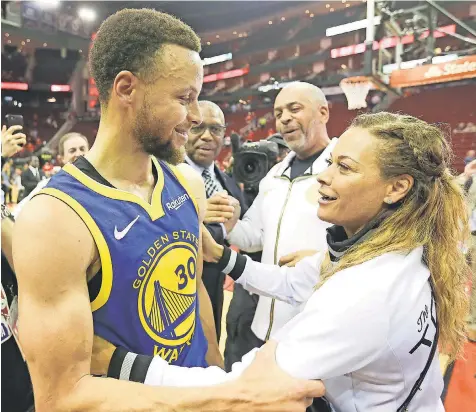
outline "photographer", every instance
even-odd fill
[[[234,144],[233,151],[237,159],[234,169],[234,174],[237,181],[244,184],[244,195],[248,204],[252,204],[258,194],[259,183],[276,163],[281,162],[288,153],[289,148],[280,134],[274,134],[264,141],[256,143],[245,143],[242,147],[238,147],[238,136],[233,136],[232,140]],[[227,335],[224,354],[225,360],[225,370],[230,371],[233,364],[241,360],[243,355],[263,343],[256,337],[251,328],[259,298],[260,297],[247,291],[239,284],[234,284],[233,297],[230,303],[226,319]],[[251,254],[253,260],[261,261],[261,252]]]
[[[282,162],[273,167],[259,185],[259,194],[242,220],[235,219],[236,226],[232,225],[227,238],[230,244],[238,246],[242,250],[248,252],[263,250],[262,259],[263,263],[293,266],[304,257],[326,248],[326,229],[330,225],[317,217],[318,184],[315,176],[327,167],[326,162],[337,139],[330,140],[327,133],[326,124],[329,119],[329,110],[325,96],[319,88],[307,83],[295,82],[282,89],[276,99],[274,107],[277,131],[281,134],[292,151]],[[298,313],[298,309],[286,303],[266,297],[260,296],[252,326],[255,336],[254,343],[259,346],[269,339],[286,323]],[[242,347],[243,353],[235,352],[236,356],[241,356],[247,353],[248,347]]]

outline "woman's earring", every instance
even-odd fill
[[[386,199],[383,201],[387,204],[391,205],[393,202],[391,199]]]

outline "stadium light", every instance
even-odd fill
[[[59,6],[60,2],[59,0],[36,0],[36,2],[44,8],[56,8]]]
[[[226,53],[228,54],[224,54],[212,57],[206,58],[205,57],[202,61],[204,66],[214,64],[223,62],[227,61],[232,60],[232,53]]]
[[[368,22],[367,24],[367,19],[357,21],[353,22],[342,25],[336,26],[326,29],[326,36],[328,37],[346,33],[358,30],[367,28]],[[381,21],[381,16],[376,16],[374,19],[374,25],[379,25]]]
[[[85,21],[91,22],[95,20],[96,18],[96,12],[93,10],[89,8],[80,8],[78,12],[80,18],[84,20]]]

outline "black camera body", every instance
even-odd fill
[[[260,182],[277,162],[279,154],[279,148],[277,143],[265,140],[255,142],[249,142],[242,144],[238,151],[233,153],[234,160],[233,171],[233,175],[236,180],[243,183],[246,190],[258,188]]]

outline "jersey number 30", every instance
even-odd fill
[[[175,273],[179,277],[179,282],[178,289],[181,290],[186,287],[188,283],[188,279],[195,279],[196,273],[196,263],[194,257],[189,257],[186,267],[181,264],[176,268]]]

